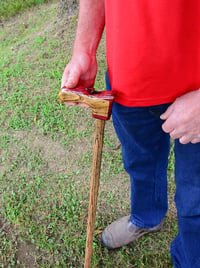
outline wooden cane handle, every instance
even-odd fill
[[[82,103],[86,104],[92,109],[93,117],[104,120],[108,120],[110,117],[112,105],[116,94],[114,91],[97,91],[92,88],[89,88],[79,87],[71,89],[65,87],[60,90],[59,95],[59,99],[61,103],[70,102]]]

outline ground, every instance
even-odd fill
[[[67,108],[58,102],[58,93],[63,70],[71,55],[77,19],[77,14],[59,21],[57,15],[57,1],[32,8],[1,23],[0,44],[0,66],[1,70],[0,87],[0,194],[0,267],[83,267],[87,219],[87,215],[92,155],[94,124],[90,111],[76,107]],[[115,251],[109,251],[101,246],[99,233],[111,222],[119,217],[129,213],[129,179],[123,168],[120,149],[116,149],[119,143],[114,132],[111,119],[106,124],[96,225],[94,238],[92,267],[128,267],[165,268],[172,267],[169,252],[170,242],[177,232],[176,215],[173,199],[175,188],[173,178],[173,152],[170,156],[169,173],[169,210],[165,220],[163,230],[159,233],[146,236],[136,243]],[[104,80],[104,73],[106,68],[105,51],[105,38],[103,37],[98,53],[98,59],[99,69],[95,87],[99,89],[105,89]]]

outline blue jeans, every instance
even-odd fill
[[[140,228],[150,228],[159,224],[164,217],[168,209],[167,190],[167,172],[168,158],[170,146],[170,137],[162,130],[161,126],[163,122],[159,117],[167,108],[171,104],[166,104],[147,107],[126,107],[114,102],[112,113],[113,123],[119,139],[122,145],[122,153],[124,168],[130,176],[131,190],[131,221]],[[196,144],[180,144],[178,140],[175,140],[175,173],[176,189],[175,200],[177,209],[178,225],[178,234],[171,244],[171,255],[173,262],[175,268],[200,268],[200,143]],[[107,76],[107,85],[109,89],[109,81]]]

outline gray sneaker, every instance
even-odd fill
[[[121,218],[116,221],[115,221],[108,226],[102,233],[101,238],[102,244],[109,249],[113,249],[121,247],[126,245],[134,241],[140,237],[141,236],[147,233],[160,231],[162,227],[163,223],[163,221],[158,225],[153,228],[148,228],[150,229],[144,228],[140,228],[136,226],[130,222],[130,215]]]

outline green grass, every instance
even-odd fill
[[[73,16],[66,26],[66,21],[56,21],[57,11],[57,2],[36,8],[28,9],[18,17],[6,21],[1,29],[0,38],[0,149],[0,267],[83,267],[87,219],[92,153],[94,124],[90,111],[76,107],[67,108],[59,103],[58,98],[61,77],[64,67],[70,58],[76,27],[77,15]],[[110,120],[106,125],[96,224],[93,247],[92,267],[120,267],[171,268],[172,264],[169,255],[169,248],[170,242],[177,232],[175,211],[173,203],[173,196],[175,189],[173,178],[173,151],[170,155],[169,172],[169,212],[162,232],[144,237],[136,243],[115,251],[109,251],[101,246],[98,232],[106,227],[112,220],[129,213],[129,179],[123,168],[120,150],[114,150],[118,143]],[[104,88],[104,72],[106,68],[105,51],[105,39],[103,38],[98,53],[99,70],[95,87]]]
[[[0,18],[1,18],[5,19],[10,17],[11,16],[15,15],[15,14],[20,12],[26,9],[27,8],[37,5],[47,3],[45,2],[50,2],[47,0],[25,0],[27,1],[21,0],[1,0],[0,11]]]

